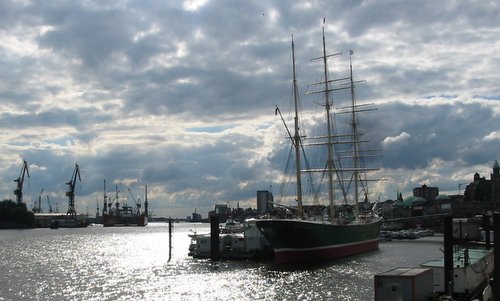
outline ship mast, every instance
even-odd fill
[[[330,219],[333,221],[335,213],[334,208],[334,198],[333,173],[334,166],[333,165],[333,148],[332,133],[330,113],[331,108],[330,99],[330,91],[328,81],[328,71],[326,49],[325,33],[324,24],[322,27],[323,55],[324,79],[324,92],[325,98],[324,102],[326,114],[327,126],[327,156],[328,154],[327,163],[328,180],[329,190],[328,188],[330,211]]]
[[[148,205],[147,190],[147,185],[145,185],[145,206],[144,215],[147,217],[149,213],[148,212],[148,207],[149,203]]]
[[[295,149],[296,169],[296,181],[298,214],[301,218],[303,215],[302,193],[301,172],[300,149],[301,142],[301,138],[299,132],[298,102],[298,92],[296,76],[295,58],[294,51],[294,47],[293,34],[292,37],[292,51],[293,85],[294,107],[295,111],[294,122],[294,137],[293,137]]]
[[[357,114],[359,112],[364,112],[376,110],[376,108],[372,108],[373,104],[357,105],[354,89],[354,85],[363,81],[354,81],[352,67],[352,57],[353,53],[351,49],[349,58],[350,68],[350,77],[339,79],[342,80],[349,80],[348,84],[344,84],[330,91],[348,89],[350,90],[351,103],[348,107],[338,108],[337,114],[350,114],[351,132],[348,136],[351,138],[351,141],[341,141],[338,143],[348,143],[352,144],[351,150],[353,155],[352,158],[353,159],[352,168],[344,168],[339,170],[352,172],[352,176],[351,181],[354,181],[354,190],[355,216],[359,216],[359,197],[361,188],[359,184],[365,181],[378,181],[365,179],[362,181],[360,172],[365,173],[368,171],[374,171],[379,169],[377,168],[366,168],[362,163],[361,159],[365,157],[378,157],[375,155],[368,155],[367,152],[374,152],[379,150],[370,149],[362,149],[360,144],[368,141],[359,140],[362,133],[359,132],[359,126]],[[367,195],[366,187],[363,186],[365,190],[365,195]],[[346,197],[346,192],[344,188],[344,197]]]
[[[354,141],[354,176],[353,174],[354,179],[355,191],[354,190],[355,196],[354,195],[355,203],[355,217],[359,216],[359,188],[358,184],[359,172],[358,167],[359,169],[359,146],[357,142],[358,140],[358,133],[356,116],[355,109],[356,107],[354,91],[354,86],[352,68],[352,55],[353,53],[351,49],[349,57],[350,67],[350,87],[352,110],[352,138]]]

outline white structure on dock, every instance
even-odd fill
[[[419,301],[427,301],[429,297],[433,292],[433,273],[432,269],[426,268],[395,268],[395,269],[376,275],[375,276],[375,301],[394,301],[398,300]]]
[[[453,292],[456,293],[466,295],[474,295],[478,290],[483,288],[488,279],[488,275],[492,274],[494,266],[493,261],[493,250],[481,249],[476,249],[459,247],[455,249],[453,256],[453,271],[454,277],[453,282]],[[432,269],[434,274],[434,291],[440,293],[445,292],[444,273],[444,260],[442,259],[432,260],[421,264],[422,267]]]

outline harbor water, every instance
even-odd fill
[[[323,263],[276,266],[270,261],[223,261],[212,263],[208,260],[188,258],[189,231],[209,232],[209,224],[174,223],[172,235],[172,253],[169,261],[169,246],[168,223],[151,223],[145,227],[115,227],[105,228],[99,225],[82,228],[53,230],[49,229],[0,230],[0,300],[344,300],[373,300],[374,292],[373,275],[398,267],[414,267],[425,261],[442,257],[442,237],[437,236],[412,240],[380,242],[380,250],[361,255]]]

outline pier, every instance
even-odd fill
[[[467,239],[468,233],[462,230],[462,219],[453,219],[452,215],[441,216],[444,236],[443,247],[444,257],[421,263],[419,267],[408,268],[404,267],[394,269],[375,275],[374,279],[375,289],[375,300],[492,300],[491,296],[500,296],[500,269],[496,268],[500,265],[500,248],[490,248],[489,232],[491,216],[483,216],[480,224],[485,230],[484,236],[486,241],[478,242]],[[494,241],[500,241],[500,213],[496,211],[493,215],[493,225]],[[489,276],[493,276],[492,281]]]

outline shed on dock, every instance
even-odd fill
[[[433,271],[429,268],[396,268],[389,271],[384,272],[375,276],[374,280],[375,288],[375,301],[427,301],[429,296],[433,293]]]

